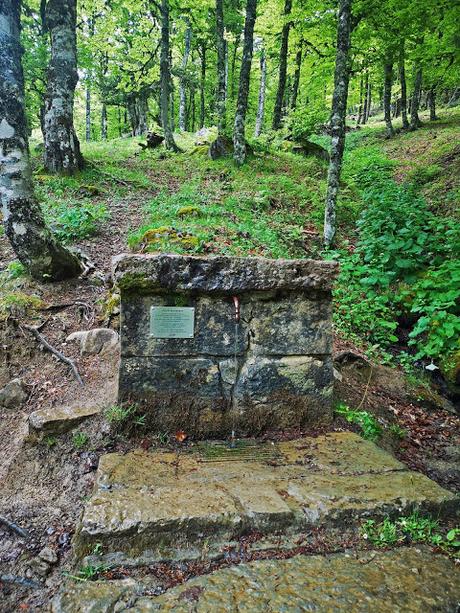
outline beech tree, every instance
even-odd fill
[[[169,117],[171,89],[170,52],[170,36],[169,13],[169,0],[161,0],[161,45],[160,68],[161,90],[161,119],[164,136],[164,141],[166,149],[177,151],[179,150],[175,142],[169,121]]]
[[[224,34],[225,30],[224,23],[223,0],[216,0],[216,35],[217,57],[217,92],[216,101],[218,122],[217,120],[218,134],[220,137],[225,130],[226,118],[226,54]]]
[[[336,230],[336,206],[339,189],[340,176],[345,140],[345,123],[348,93],[349,75],[350,70],[349,59],[352,25],[352,0],[339,0],[336,55],[334,79],[334,86],[330,124],[331,128],[331,146],[330,161],[328,173],[324,223],[324,243],[327,248],[332,246]]]
[[[0,194],[5,232],[18,258],[34,278],[43,281],[55,281],[77,276],[82,270],[79,260],[75,255],[58,243],[46,225],[39,204],[34,196],[29,159],[27,126],[24,105],[24,85],[21,61],[22,49],[20,41],[20,21],[21,3],[17,0],[0,0]]]
[[[249,94],[250,74],[253,51],[253,43],[254,27],[256,18],[257,0],[247,0],[244,34],[243,55],[241,64],[238,93],[233,135],[234,153],[235,164],[240,165],[244,163],[246,155],[245,126]]]
[[[281,42],[279,60],[279,71],[278,84],[275,105],[274,109],[272,126],[274,130],[278,130],[281,126],[281,122],[284,96],[286,86],[287,64],[287,59],[289,39],[289,33],[291,25],[290,16],[292,8],[292,0],[285,0],[284,9],[284,20],[281,37]]]
[[[47,86],[44,117],[44,160],[45,168],[51,172],[62,172],[70,175],[83,167],[84,163],[80,150],[80,144],[74,129],[73,120],[74,93],[78,80],[76,44],[76,0],[47,0],[45,11],[45,26],[50,35],[51,43],[51,57],[48,69]]]

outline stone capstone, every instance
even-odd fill
[[[332,311],[331,288],[338,269],[334,262],[303,260],[277,260],[224,257],[203,258],[169,255],[122,255],[113,259],[113,276],[121,291],[121,355],[119,385],[119,400],[139,403],[151,414],[158,430],[182,430],[199,437],[226,434],[235,429],[241,434],[251,435],[269,429],[325,424],[332,420],[333,371],[331,359],[332,343]],[[193,338],[157,338],[150,333],[151,307],[179,307],[193,307],[195,319]],[[235,297],[238,301],[239,318],[236,322]]]
[[[246,611],[253,613],[292,611],[378,613],[398,612],[421,613],[456,612],[460,596],[460,569],[446,557],[434,554],[427,548],[408,547],[387,551],[367,551],[310,556],[298,555],[288,559],[259,561],[222,568],[209,574],[194,578],[157,596],[153,595],[163,590],[145,580],[136,583],[133,579],[67,584],[52,600],[50,613],[75,613],[124,611],[128,613],[167,612],[200,613]]]
[[[459,499],[423,475],[407,470],[405,466],[375,445],[351,433],[333,433],[322,436],[280,443],[275,447],[268,443],[268,452],[277,451],[270,461],[256,458],[267,451],[267,446],[252,449],[254,460],[246,461],[236,454],[230,462],[224,448],[216,448],[208,443],[201,443],[193,453],[149,453],[137,451],[126,454],[111,453],[101,457],[96,478],[95,490],[85,509],[74,542],[78,557],[87,556],[98,542],[106,554],[123,554],[129,558],[145,556],[158,560],[184,556],[200,557],[204,546],[208,552],[244,535],[257,531],[265,535],[302,533],[318,526],[336,528],[357,526],[365,518],[408,514],[414,509],[440,516],[455,516],[459,509]]]
[[[85,331],[78,331],[71,334],[66,338],[66,342],[78,341],[80,344],[80,349],[81,355],[87,355],[104,354],[117,348],[119,339],[118,334],[115,330],[108,328],[98,328]]]
[[[22,379],[16,378],[7,383],[0,391],[0,407],[8,409],[12,409],[20,407],[27,399],[28,395],[27,388]]]

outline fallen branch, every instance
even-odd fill
[[[4,525],[5,526],[12,531],[17,533],[20,537],[28,539],[30,537],[29,536],[28,532],[13,522],[2,516],[0,516],[0,524]]]
[[[9,574],[4,575],[0,575],[0,583],[11,583],[25,587],[28,587],[38,589],[44,586],[36,582],[22,577],[16,576]]]
[[[100,168],[95,164],[91,162],[87,162],[87,164],[94,168],[100,174],[109,178],[116,183],[117,183],[126,187],[130,187],[132,185],[139,187],[142,187],[139,183],[134,180],[127,180],[121,179],[105,171]]]
[[[36,339],[38,341],[49,351],[54,355],[61,361],[66,364],[70,367],[76,379],[80,385],[84,385],[83,381],[75,364],[72,360],[64,355],[58,350],[51,345],[45,338],[45,337],[38,332],[37,328],[22,323],[22,327],[31,332]]]

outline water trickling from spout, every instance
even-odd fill
[[[237,410],[235,394],[238,374],[238,343],[240,320],[240,303],[238,297],[234,296],[233,298],[234,308],[235,309],[234,314],[235,321],[234,330],[234,380],[231,393],[231,401],[232,421],[232,430],[230,442],[230,447],[233,448],[236,446],[236,434],[235,430],[236,426],[236,418]]]

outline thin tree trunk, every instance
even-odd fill
[[[422,71],[421,67],[417,67],[416,72],[414,84],[414,88],[411,100],[411,115],[410,130],[414,130],[422,125],[418,113],[420,101],[422,80]]]
[[[186,16],[186,26],[184,46],[184,52],[181,69],[182,69],[179,86],[179,130],[182,132],[186,130],[186,77],[185,73],[187,66],[190,53],[192,32],[190,23],[190,19]]]
[[[62,172],[71,174],[83,167],[84,163],[78,139],[74,129],[73,118],[74,92],[78,80],[76,46],[76,0],[49,0],[46,6],[46,25],[51,37],[51,57],[48,72],[45,118],[45,140],[44,163],[47,170],[51,172]]]
[[[336,206],[339,188],[342,161],[345,142],[345,124],[350,67],[349,62],[349,54],[351,38],[352,0],[339,0],[339,7],[337,33],[337,44],[331,117],[331,148],[327,187],[324,224],[324,242],[326,249],[332,246],[336,230]]]
[[[366,124],[368,116],[368,102],[369,80],[369,73],[367,69],[366,70],[365,76],[364,91],[364,102],[363,106],[362,125]]]
[[[436,93],[435,88],[436,87],[432,86],[428,93],[428,103],[430,111],[430,121],[434,121],[439,119],[437,115],[436,114]]]
[[[107,138],[107,108],[105,102],[103,102],[101,108],[101,136],[102,140],[106,140]]]
[[[77,257],[58,243],[46,226],[38,203],[34,196],[29,158],[27,129],[24,102],[24,84],[21,59],[23,49],[20,42],[20,24],[21,2],[17,0],[1,0],[0,5],[0,190],[0,202],[2,209],[5,232],[17,256],[33,277],[41,281],[55,281],[73,277],[81,273],[82,269]]]
[[[169,22],[169,0],[161,0],[161,41],[160,64],[161,100],[161,119],[164,135],[164,141],[166,149],[177,151],[179,150],[176,144],[170,127],[169,118],[169,111],[171,87],[170,60]]]
[[[359,103],[358,112],[357,125],[360,125],[362,121],[363,117],[363,97],[364,99],[363,92],[363,76],[361,73],[360,80],[360,86]]]
[[[370,79],[369,79],[367,91],[367,107],[366,122],[370,120],[369,119],[371,115],[372,95],[372,85]]]
[[[403,41],[400,48],[399,63],[399,76],[401,91],[401,99],[400,106],[402,121],[402,128],[405,130],[409,129],[409,124],[407,112],[407,90],[405,70],[405,58],[404,41]]]
[[[239,32],[235,40],[232,57],[231,74],[231,79],[230,98],[233,100],[235,97],[235,84],[236,82],[235,77],[236,65],[237,53],[241,36]]]
[[[216,0],[216,34],[217,56],[217,114],[218,136],[222,136],[225,130],[226,116],[226,74],[225,49],[223,0]]]
[[[123,136],[122,135],[121,115],[121,109],[119,105],[117,107],[117,115],[118,133],[119,137]]]
[[[244,34],[243,54],[240,73],[236,113],[235,116],[233,137],[234,151],[234,159],[236,164],[240,165],[244,163],[246,155],[245,126],[249,92],[251,63],[252,63],[254,26],[256,18],[257,0],[247,0]]]
[[[205,92],[206,70],[206,45],[204,41],[201,46],[201,69],[200,92],[200,129],[205,126]]]
[[[86,129],[85,136],[88,143],[91,139],[91,92],[89,87],[87,84],[86,91],[85,111]]]
[[[393,75],[393,64],[389,58],[385,61],[384,68],[384,93],[383,97],[384,113],[384,118],[386,126],[387,133],[387,137],[391,137],[394,136],[394,131],[391,118],[391,95]]]
[[[272,129],[277,130],[281,128],[281,122],[283,105],[286,83],[288,46],[291,23],[289,18],[292,8],[292,0],[285,0],[284,9],[284,23],[281,38],[281,44],[279,60],[279,72],[277,92],[273,116]]]
[[[229,69],[228,46],[228,41],[224,39],[225,51],[225,100],[227,100],[228,94],[228,89]]]
[[[296,55],[295,64],[295,69],[293,86],[290,106],[293,111],[296,108],[297,104],[298,93],[299,89],[301,72],[302,61],[303,51],[303,46],[302,41],[300,41],[298,50]]]
[[[261,135],[262,129],[264,116],[265,102],[266,80],[266,56],[264,47],[262,46],[260,54],[260,80],[258,100],[258,107],[256,119],[255,130],[255,138]]]

